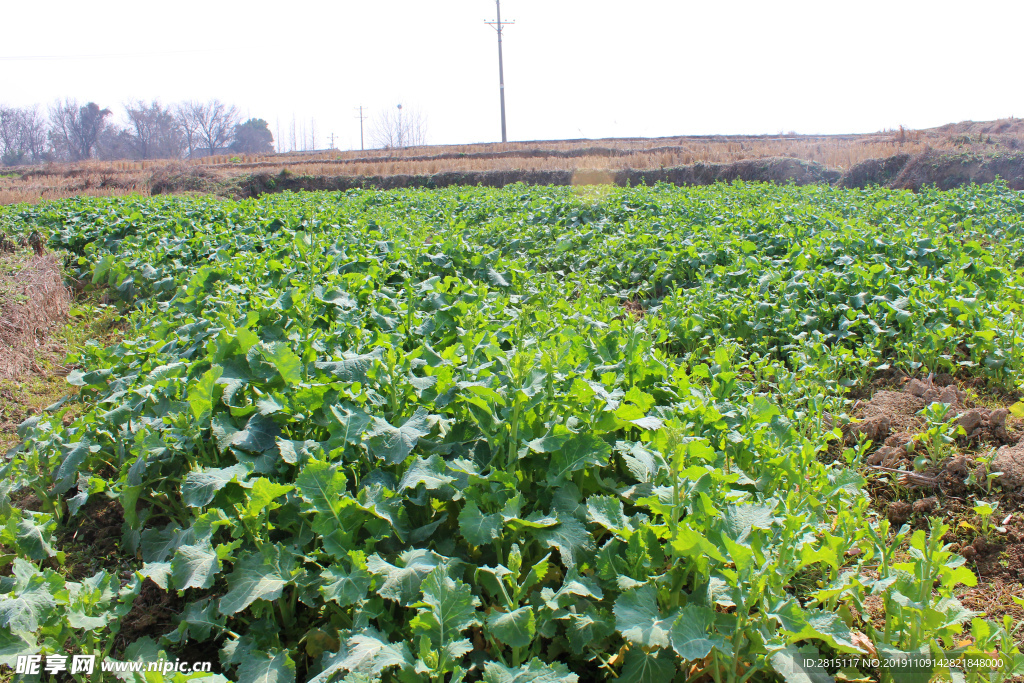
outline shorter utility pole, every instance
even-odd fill
[[[497,32],[498,44],[500,97],[502,138],[503,143],[507,142],[505,106],[505,88],[503,74],[502,35],[504,25],[513,25],[515,21],[502,22],[500,12],[500,0],[496,0],[497,20],[492,22],[490,21],[485,22],[495,28]]]
[[[332,131],[330,134],[330,149],[333,150],[335,149],[335,143],[334,145],[335,135]]]
[[[405,148],[404,139],[404,131],[402,127],[401,117],[402,109],[402,104],[397,104],[398,114],[398,148]]]
[[[355,118],[358,118],[360,122],[360,139],[361,151],[365,149],[364,145],[363,122],[368,117],[364,116],[363,111],[364,108],[361,104],[358,108],[358,116]]]

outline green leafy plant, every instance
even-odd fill
[[[919,471],[932,464],[941,462],[948,454],[948,448],[950,444],[954,443],[956,435],[965,435],[963,427],[949,420],[951,409],[949,404],[938,402],[933,402],[926,406],[919,414],[924,417],[927,427],[925,431],[914,436],[915,442],[923,443],[926,450],[926,454],[918,455],[914,460],[914,468]]]
[[[0,553],[15,570],[0,582],[1,663],[24,653],[77,651],[122,658],[216,651],[223,677],[242,681],[583,681],[807,681],[804,657],[876,652],[901,657],[955,646],[968,622],[980,647],[1011,653],[1012,625],[977,627],[953,593],[977,579],[942,541],[943,526],[894,531],[872,513],[862,474],[864,443],[825,458],[849,407],[846,390],[867,386],[879,368],[966,370],[1006,384],[1020,382],[1018,311],[1024,279],[1013,267],[1024,201],[1004,184],[921,193],[739,184],[688,188],[665,186],[612,189],[596,201],[564,187],[526,187],[280,194],[235,203],[208,197],[86,199],[0,209],[0,227],[14,235],[38,230],[68,254],[73,277],[101,286],[123,317],[124,339],[108,348],[86,344],[68,378],[76,395],[23,422],[0,483]],[[72,581],[55,569],[73,562],[63,545],[98,503],[119,506],[118,567]],[[149,638],[122,629],[145,584],[182,601],[173,624]],[[933,464],[947,453],[956,431],[947,407],[932,405],[920,446]],[[884,604],[884,626],[862,619],[868,598]],[[39,506],[17,507],[31,492]]]

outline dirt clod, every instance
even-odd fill
[[[957,421],[958,425],[963,428],[968,441],[993,441],[999,443],[1007,443],[1011,438],[1006,429],[1006,422],[1009,412],[1005,409],[992,410],[981,408],[973,408],[960,415]]]
[[[969,464],[965,455],[957,455],[946,463],[945,469],[948,475],[961,480],[969,476]]]
[[[899,466],[907,452],[903,447],[883,446],[867,458],[867,464],[872,465],[878,465],[889,468],[895,468]]]
[[[914,511],[913,505],[908,502],[897,500],[889,504],[887,512],[887,516],[890,522],[895,525],[900,525],[906,522]]]
[[[911,379],[904,388],[904,393],[921,398],[923,398],[928,391],[932,388],[929,383],[916,379]]]
[[[859,412],[861,417],[865,419],[876,416],[885,416],[889,418],[891,429],[900,432],[917,432],[924,426],[924,422],[917,414],[926,404],[924,400],[907,392],[896,392],[883,390],[875,393],[870,402],[864,405]]]
[[[1024,446],[1019,445],[1012,447],[1001,447],[990,465],[990,472],[1002,472],[995,480],[998,485],[1006,488],[1011,488],[1015,489],[1024,488]]]
[[[914,435],[908,432],[898,432],[890,436],[885,440],[884,445],[888,447],[897,448],[906,450],[907,445],[911,443],[913,440]]]
[[[914,502],[912,507],[914,512],[920,514],[928,514],[934,511],[938,505],[938,500],[935,496],[931,496]]]
[[[875,415],[858,422],[849,424],[844,427],[845,439],[848,444],[855,444],[862,438],[872,441],[874,443],[882,443],[890,433],[891,425],[891,420],[889,416],[885,415]]]

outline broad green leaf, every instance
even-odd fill
[[[1024,418],[1024,400],[1022,400],[1013,405],[1009,409],[1010,413],[1015,417],[1020,418]]]
[[[425,634],[437,648],[443,647],[449,643],[460,639],[462,632],[472,626],[480,623],[479,616],[475,608],[481,603],[472,593],[472,587],[459,580],[448,577],[446,566],[440,565],[431,570],[421,583],[422,599],[414,605],[418,610],[417,616],[409,623],[414,632]]]
[[[367,627],[350,638],[347,643],[348,653],[341,663],[339,668],[355,671],[363,671],[376,675],[388,669],[396,666],[403,669],[412,668],[412,657],[407,642],[391,643],[384,634],[371,627]]]
[[[262,552],[251,552],[239,559],[228,579],[228,592],[219,600],[219,608],[222,613],[229,616],[237,613],[244,609],[257,599],[274,600],[280,597],[284,587],[292,582],[296,569],[295,556],[289,551],[278,545],[267,545]]]
[[[613,619],[609,616],[591,607],[583,614],[568,613],[569,622],[566,630],[569,642],[573,652],[578,655],[582,654],[587,650],[615,631]]]
[[[34,655],[39,653],[39,647],[35,636],[26,632],[15,633],[8,629],[2,629],[0,633],[0,664],[15,669],[18,655]]]
[[[590,467],[603,467],[607,462],[611,453],[611,446],[603,440],[593,434],[578,434],[569,440],[557,451],[553,460],[553,469],[549,479],[554,482],[560,480],[576,471]]]
[[[373,366],[375,362],[380,360],[382,353],[380,348],[371,353],[364,355],[356,355],[344,358],[340,361],[332,361],[316,362],[313,367],[326,373],[336,380],[346,382],[366,382],[368,370]]]
[[[646,416],[642,418],[630,420],[631,423],[644,430],[653,431],[661,429],[665,424],[659,418],[651,416]]]
[[[803,628],[799,633],[787,636],[790,642],[814,638],[823,640],[841,651],[853,653],[861,652],[852,641],[852,632],[845,622],[834,612],[818,609],[809,609],[804,611],[805,622]]]
[[[588,521],[595,523],[616,534],[628,539],[632,532],[628,520],[626,519],[622,502],[616,498],[610,496],[592,495],[587,500]]]
[[[223,375],[224,369],[219,365],[215,365],[200,377],[189,382],[186,395],[193,415],[198,422],[203,424],[213,409],[213,397],[217,381]]]
[[[31,511],[21,511],[22,518],[17,521],[15,536],[18,549],[30,559],[40,561],[56,555],[56,551],[53,546],[53,533],[57,527],[56,521],[51,514]],[[10,521],[14,521],[13,515]]]
[[[672,647],[684,661],[700,660],[708,656],[712,649],[717,648],[727,656],[732,656],[731,646],[725,638],[712,634],[715,621],[715,613],[712,609],[692,604],[688,604],[680,610],[679,615],[672,624],[670,635]]]
[[[775,520],[772,505],[744,504],[746,505],[730,505],[725,508],[723,515],[723,520],[725,529],[732,539],[738,542],[745,542],[752,528],[770,529]]]
[[[257,413],[253,414],[243,430],[235,430],[222,412],[221,413],[214,417],[213,430],[218,439],[218,444],[222,450],[232,447],[251,453],[260,453],[277,450],[277,439],[280,434],[280,428],[272,417]]]
[[[532,607],[521,607],[511,612],[503,612],[493,611],[487,616],[486,623],[488,632],[499,641],[513,648],[526,647],[531,643],[536,633],[536,621]]]
[[[295,488],[290,485],[277,484],[265,478],[261,477],[254,481],[249,494],[249,498],[245,510],[245,517],[257,517],[263,509],[269,506],[271,510],[280,506],[273,501]]]
[[[361,437],[373,420],[372,416],[357,407],[345,405],[343,406],[330,406],[330,411],[338,424],[336,432],[346,443],[357,444],[361,442]]]
[[[294,683],[296,679],[295,665],[287,650],[272,650],[268,652],[256,651],[251,653],[243,660],[238,669],[239,683]]]
[[[49,621],[52,616],[56,616],[53,611],[57,604],[53,594],[54,586],[40,574],[35,574],[28,578],[26,583],[11,594],[0,596],[0,626],[10,630],[33,633],[37,631],[40,625]]]
[[[671,655],[667,651],[662,649],[647,651],[637,648],[630,648],[626,654],[622,673],[617,680],[623,683],[663,683],[671,681],[676,671],[676,663]]]
[[[342,521],[340,516],[341,502],[346,494],[346,478],[339,468],[335,465],[313,458],[308,461],[296,479],[295,484],[301,498],[312,506],[317,513],[329,516],[336,528],[342,526]]]
[[[398,491],[417,488],[422,483],[428,490],[437,490],[453,482],[454,478],[446,474],[447,468],[444,461],[435,453],[426,458],[418,457],[413,459],[398,485]]]
[[[592,558],[596,548],[593,537],[583,524],[573,517],[558,515],[556,525],[536,530],[533,535],[548,547],[554,548],[558,550],[563,564],[570,570]]]
[[[333,601],[343,607],[355,604],[366,598],[373,577],[363,569],[355,568],[350,572],[339,565],[334,565],[324,570],[321,574],[322,584],[319,588],[319,593],[325,601]]]
[[[174,589],[183,590],[189,588],[206,589],[212,586],[216,575],[220,570],[220,562],[216,552],[208,541],[198,545],[183,545],[178,547],[171,562],[171,576]]]
[[[213,468],[190,472],[186,477],[181,487],[182,502],[189,507],[204,507],[211,502],[218,491],[232,481],[239,482],[244,481],[249,471],[245,465],[237,464],[226,468]]]
[[[510,668],[498,662],[489,661],[484,666],[483,683],[577,683],[579,679],[577,675],[569,671],[564,664],[558,663],[547,664],[534,657],[526,664],[518,668]]]
[[[623,592],[616,600],[613,610],[616,620],[616,628],[626,640],[635,645],[647,647],[668,647],[671,624],[663,621],[657,605],[657,593],[655,587],[649,584]]]
[[[313,457],[318,451],[318,442],[310,440],[305,440],[301,441],[282,439],[279,436],[276,441],[281,460],[290,465],[295,465],[299,463],[300,459]]]
[[[386,464],[391,465],[401,463],[406,459],[421,437],[428,436],[430,429],[427,419],[428,415],[427,410],[421,407],[399,428],[394,427],[381,418],[374,417],[372,427],[365,435],[367,445],[371,454],[375,457],[383,459]]]
[[[163,590],[168,590],[171,573],[171,562],[148,562],[144,563],[143,568],[136,572],[142,579],[148,578]]]
[[[290,348],[289,344],[285,342],[274,342],[265,346],[264,356],[276,368],[287,384],[292,385],[299,384],[302,380],[302,361]]]
[[[555,425],[554,431],[542,437],[530,441],[528,445],[530,450],[537,453],[549,453],[554,452],[562,448],[565,444],[576,436],[563,425]]]
[[[367,567],[370,572],[384,580],[376,589],[381,597],[398,602],[404,606],[411,606],[419,594],[421,582],[432,570],[443,563],[445,558],[431,551],[423,549],[412,549],[400,554],[394,566],[375,554],[367,559]]]
[[[818,660],[822,658],[820,652],[812,646],[798,648],[794,645],[789,645],[771,654],[768,658],[773,670],[781,676],[786,683],[821,683],[834,680],[826,669],[813,665]]]
[[[477,546],[489,545],[493,541],[499,537],[502,526],[502,516],[498,513],[483,515],[476,503],[470,499],[463,508],[458,517],[460,531],[465,539],[471,544]]]
[[[218,611],[214,600],[208,598],[198,601],[188,603],[178,619],[178,639],[173,642],[186,642],[190,640],[198,642],[203,642],[222,633],[226,623],[226,617]]]
[[[723,563],[728,562],[720,550],[706,538],[696,531],[683,524],[679,526],[676,538],[671,539],[670,543],[673,549],[682,556],[697,557],[705,556]]]
[[[84,439],[80,441],[65,445],[61,448],[66,452],[63,459],[54,476],[55,481],[54,492],[60,494],[67,493],[77,482],[80,467],[88,458],[91,453],[95,453],[101,451],[101,446],[88,439]]]

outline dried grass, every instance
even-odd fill
[[[831,169],[846,170],[866,160],[883,158],[902,153],[913,156],[929,150],[988,152],[1024,149],[1024,120],[1006,119],[990,122],[963,122],[926,130],[894,130],[862,135],[685,136],[681,137],[546,141],[431,146],[359,151],[294,152],[285,154],[216,156],[186,162],[165,160],[89,162],[17,169],[13,178],[0,175],[0,205],[81,196],[117,196],[136,193],[145,194],[168,185],[165,179],[171,176],[187,181],[174,190],[211,191],[194,180],[198,178],[218,182],[255,173],[276,174],[284,170],[303,175],[345,176],[418,175],[457,171],[645,170],[691,165],[697,163],[731,163],[743,160],[785,157],[817,162]]]
[[[30,369],[37,369],[36,356],[54,326],[66,320],[70,310],[73,292],[65,286],[61,261],[53,252],[38,256],[27,250],[20,250],[14,254],[0,255],[0,377],[11,379],[18,377]]]

